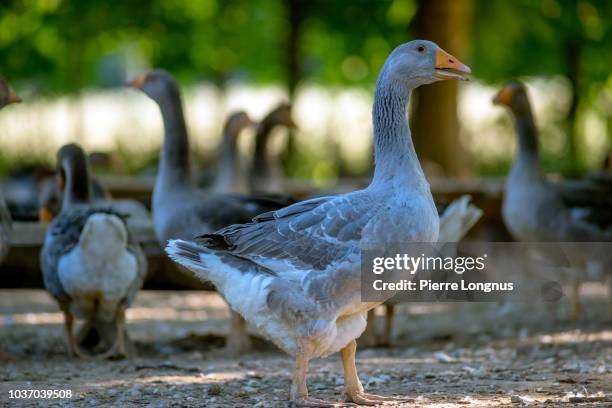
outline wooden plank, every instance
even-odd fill
[[[458,195],[467,194],[476,195],[499,196],[503,193],[504,183],[504,178],[467,178],[439,177],[429,179],[430,184],[433,195]],[[115,198],[133,198],[146,201],[150,200],[155,181],[155,176],[98,176],[99,180],[111,193]],[[284,184],[284,191],[288,194],[303,197],[318,195],[320,191],[329,192],[347,192],[362,188],[369,184],[370,178],[342,178],[328,188],[322,187],[310,180],[300,179],[285,179]]]
[[[39,247],[43,245],[48,225],[43,223],[35,222],[13,222],[12,229],[9,239],[11,247]],[[153,243],[157,246],[154,230],[151,222],[130,226],[130,230],[137,240],[142,244],[147,245]]]

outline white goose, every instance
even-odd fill
[[[427,183],[414,149],[406,117],[406,109],[411,91],[419,86],[446,79],[466,79],[459,72],[469,73],[470,69],[430,41],[415,40],[397,47],[388,58],[379,75],[374,98],[373,115],[376,168],[372,182],[366,189],[342,195],[311,199],[256,218],[249,224],[232,226],[203,237],[198,241],[172,240],[166,250],[173,260],[188,268],[201,278],[212,281],[234,309],[284,351],[295,357],[295,366],[290,395],[291,401],[298,406],[322,406],[331,403],[309,397],[306,382],[309,360],[340,351],[344,367],[345,400],[360,404],[376,405],[386,398],[365,393],[356,371],[355,363],[356,339],[366,328],[366,312],[380,302],[362,303],[360,293],[360,248],[371,243],[383,248],[387,243],[410,242],[437,242],[439,229],[439,218]]]

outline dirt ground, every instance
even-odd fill
[[[122,361],[72,360],[67,358],[63,341],[62,315],[43,290],[0,290],[0,406],[14,407],[63,406],[170,407],[286,407],[293,361],[261,340],[255,352],[236,358],[229,358],[220,352],[228,325],[228,312],[220,296],[207,292],[142,292],[128,315],[128,329],[139,350],[138,357]],[[394,330],[394,345],[390,348],[358,350],[358,369],[366,390],[377,394],[402,396],[408,400],[400,406],[436,407],[497,406],[612,406],[612,324],[607,320],[605,294],[600,285],[590,285],[583,319],[577,323],[564,322],[565,304],[554,307],[524,304],[435,304],[415,303],[401,306]],[[313,361],[310,368],[309,387],[311,395],[340,402],[343,380],[339,356],[334,356]],[[61,400],[9,399],[9,390],[60,389],[72,391],[72,398]]]

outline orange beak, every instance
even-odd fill
[[[493,99],[493,104],[498,105],[503,105],[510,106],[512,101],[513,94],[513,90],[508,86],[504,86],[495,96]]]
[[[145,73],[138,76],[127,82],[127,85],[140,89],[142,89],[144,86],[146,80],[147,74]]]
[[[16,93],[13,89],[9,87],[9,94],[8,103],[18,103],[22,102],[22,100]]]
[[[468,78],[460,73],[471,74],[471,69],[456,58],[439,48],[436,51],[435,61],[436,77],[445,80],[449,79],[468,80]]]
[[[44,206],[39,209],[39,220],[40,222],[49,223],[54,220],[54,214],[45,206]]]

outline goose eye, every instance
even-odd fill
[[[421,45],[417,46],[417,51],[421,53],[423,53],[425,51],[425,47]]]

